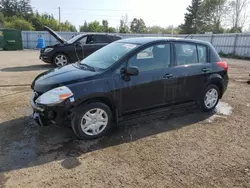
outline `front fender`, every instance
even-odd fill
[[[112,95],[111,89],[109,88],[109,84],[107,79],[94,79],[92,80],[91,80],[74,84],[67,86],[70,88],[74,95],[75,103],[74,101],[74,106],[77,106],[83,103],[92,99],[102,98],[107,100],[111,102],[110,103],[114,104],[114,101]]]

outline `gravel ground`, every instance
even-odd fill
[[[250,140],[250,86],[246,83],[250,78],[250,62],[241,60],[225,59],[229,64],[229,71],[230,81],[228,89],[216,111],[212,113],[202,113],[195,109],[182,110],[151,117],[137,119],[130,122],[124,123],[105,137],[90,141],[79,141],[69,128],[57,127],[51,127],[39,128],[30,117],[31,111],[29,99],[31,93],[30,84],[37,74],[52,67],[39,61],[37,51],[18,51],[16,52],[0,52],[0,150],[0,187],[73,187],[151,187],[193,187],[250,187],[250,152],[249,148]]]

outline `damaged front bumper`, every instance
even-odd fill
[[[35,102],[35,101],[37,98],[38,97],[36,92],[33,92],[32,95],[31,100],[30,102],[33,109],[33,118],[38,125],[41,126],[47,126],[52,124],[63,125],[67,123],[70,123],[71,117],[71,107],[67,102],[62,104],[60,104],[57,106],[52,106],[40,105]]]

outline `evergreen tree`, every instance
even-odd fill
[[[192,0],[192,4],[187,7],[187,13],[185,13],[184,25],[183,23],[181,26],[180,25],[181,33],[186,34],[193,34],[200,33],[200,29],[202,25],[202,19],[200,13],[200,9],[202,2],[202,0]]]
[[[30,0],[21,0],[18,2],[20,11],[22,15],[26,15],[32,13],[32,9],[31,5]]]
[[[200,10],[200,13],[202,17],[202,22],[203,24],[201,28],[201,32],[203,33],[207,31],[215,33],[222,33],[224,30],[222,26],[222,23],[227,12],[226,1],[227,0],[203,0]]]
[[[89,32],[88,25],[88,24],[85,19],[84,25],[80,26],[80,32]]]

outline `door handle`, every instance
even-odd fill
[[[203,72],[205,73],[210,71],[210,69],[208,68],[203,68],[202,71]]]
[[[173,78],[173,75],[171,74],[166,74],[162,77],[165,79],[168,79]]]

